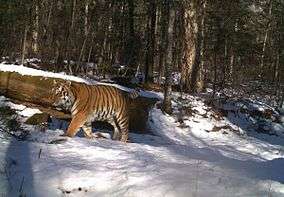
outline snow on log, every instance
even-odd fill
[[[54,98],[51,94],[51,90],[54,85],[54,79],[57,82],[63,82],[69,78],[64,79],[55,77],[44,76],[26,75],[29,73],[25,73],[25,75],[19,73],[12,70],[10,71],[6,71],[0,70],[0,94],[4,96],[26,105],[33,106],[38,108],[42,111],[48,114],[57,118],[64,119],[68,119],[71,117],[69,112],[60,111],[53,106]],[[149,111],[154,104],[156,103],[157,99],[140,96],[132,101],[130,105],[130,130],[138,132],[144,132],[146,129]],[[79,84],[84,81],[72,81],[72,83],[77,83]]]

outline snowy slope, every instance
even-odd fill
[[[185,121],[185,125],[181,126],[173,116],[164,115],[159,109],[152,109],[149,124],[154,135],[145,135],[131,134],[130,138],[133,143],[126,144],[106,139],[96,139],[90,140],[78,137],[56,144],[54,140],[62,139],[58,135],[64,132],[60,130],[48,130],[44,132],[39,132],[37,127],[24,125],[25,129],[31,132],[30,137],[25,141],[18,141],[14,138],[6,139],[0,139],[0,155],[2,168],[0,189],[1,193],[7,193],[13,197],[20,192],[29,196],[166,196],[284,196],[284,140],[279,138],[281,145],[273,144],[255,137],[241,136],[231,132],[225,135],[220,132],[207,132],[207,130],[220,123],[213,119],[200,117],[197,115]],[[201,114],[206,107],[202,101],[193,99],[192,104]],[[17,113],[21,112],[23,108],[2,99],[2,102],[17,109]],[[223,124],[232,124],[226,120],[223,120]],[[272,139],[276,136],[268,136]]]
[[[3,135],[5,128],[0,116],[0,193],[9,196],[17,196],[21,194],[28,196],[130,196],[158,196],[198,196],[210,197],[229,196],[284,196],[284,137],[280,135],[266,135],[250,129],[250,121],[245,122],[245,117],[229,114],[227,118],[218,119],[202,97],[185,95],[180,99],[178,94],[174,94],[174,114],[171,116],[163,114],[158,108],[151,109],[149,121],[149,134],[130,134],[131,143],[126,144],[108,139],[86,139],[81,137],[65,138],[58,136],[64,132],[62,129],[50,128],[44,131],[37,126],[22,124],[22,128],[30,133],[24,141]],[[7,106],[14,109],[19,121],[23,122],[30,116],[41,111],[12,103],[4,97],[0,97],[0,107]],[[180,121],[181,108],[188,106],[193,110],[191,115],[183,114],[183,122]],[[278,133],[284,133],[282,124],[278,124]],[[217,126],[220,130],[212,132]],[[151,93],[160,97],[159,93]]]

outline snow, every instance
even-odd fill
[[[11,64],[6,64],[0,63],[0,71],[9,72],[16,72],[22,75],[36,76],[49,77],[58,78],[66,80],[68,80],[85,83],[89,83],[88,81],[78,77],[72,76],[70,76],[63,74],[56,73],[44,71],[26,67],[21,65],[22,66],[19,66]]]
[[[92,141],[80,138],[69,140],[61,145],[55,145],[12,141],[6,149],[9,159],[19,161],[17,165],[10,167],[11,174],[15,174],[9,178],[17,190],[24,175],[25,177],[24,192],[29,196],[60,196],[63,191],[71,192],[71,196],[146,196],[186,196],[190,195],[203,196],[218,196],[223,193],[238,196],[266,196],[270,193],[274,196],[280,196],[284,194],[283,185],[278,182],[277,172],[283,165],[283,160],[269,161],[262,161],[255,158],[244,161],[234,158],[229,158],[213,150],[206,148],[190,147],[173,144],[165,146],[139,143],[125,145],[120,143],[107,140]],[[37,156],[42,149],[40,158]],[[26,155],[31,155],[27,161]]]
[[[16,104],[12,102],[11,102],[6,98],[4,96],[0,96],[0,107],[11,107],[9,108],[14,109],[17,114],[24,117],[30,117],[34,115],[35,114],[43,113],[38,109],[30,108],[29,108],[23,105]]]
[[[8,138],[0,139],[0,155],[2,167],[0,177],[0,193],[4,193],[10,196],[17,196],[20,192],[28,196],[125,196],[218,196],[284,196],[284,139],[277,137],[281,144],[274,144],[257,137],[239,135],[230,131],[226,136],[221,132],[206,132],[216,125],[231,124],[228,120],[217,121],[211,118],[204,118],[199,114],[204,114],[207,109],[202,100],[192,97],[188,97],[197,114],[185,121],[186,127],[181,127],[174,116],[164,115],[157,107],[150,111],[149,126],[152,134],[130,134],[131,143],[123,143],[106,139],[86,139],[81,137],[65,138],[58,136],[64,132],[60,129],[49,129],[44,132],[39,132],[35,126],[22,125],[31,132],[27,140],[19,141],[14,138]],[[29,108],[25,108],[20,105],[13,104],[4,97],[0,97],[0,103],[5,103],[19,112],[24,109],[32,114],[36,110]],[[60,139],[67,140],[57,144],[52,142]],[[266,137],[274,139],[275,135]],[[22,118],[28,114],[24,113]]]

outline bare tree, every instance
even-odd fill
[[[169,114],[173,113],[172,112],[171,98],[172,90],[172,78],[173,58],[173,37],[174,29],[175,11],[173,3],[173,1],[169,0],[164,0],[164,5],[165,15],[164,17],[166,21],[165,21],[167,25],[165,25],[167,28],[167,34],[165,37],[165,41],[164,46],[166,50],[166,55],[165,74],[166,80],[165,78],[164,94],[163,111]]]
[[[25,55],[26,51],[27,39],[28,28],[29,28],[27,24],[25,24],[24,33],[23,32],[22,47],[21,61],[21,65],[25,64],[24,63]]]
[[[150,0],[148,6],[148,14],[147,33],[147,37],[146,52],[145,71],[145,81],[148,82],[148,81],[151,82],[153,81],[153,72],[155,53],[155,41],[156,21],[156,10],[157,12],[156,0]]]
[[[201,1],[195,0],[188,2],[184,2],[184,15],[185,33],[184,37],[185,39],[184,58],[184,62],[182,66],[182,81],[183,87],[185,91],[196,92],[196,82],[198,78],[198,74],[200,69],[200,60],[201,46],[202,38],[200,26],[202,21],[200,12],[201,8]]]
[[[33,55],[37,56],[38,55],[39,45],[38,41],[39,33],[39,0],[33,0],[33,18],[32,22],[33,20],[32,37],[32,51]]]
[[[196,16],[196,24],[194,24],[195,32],[195,38],[194,42],[195,48],[195,52],[193,59],[192,71],[190,77],[190,90],[188,90],[192,93],[202,90],[201,83],[203,83],[203,78],[201,75],[201,68],[203,69],[203,67],[201,67],[201,61],[202,56],[204,53],[204,49],[202,48],[204,44],[203,41],[204,34],[203,30],[204,24],[204,14],[202,14],[201,9],[205,7],[205,2],[203,1],[199,1],[194,5],[197,7],[194,7]],[[203,3],[204,5],[201,4]]]
[[[261,58],[260,67],[261,77],[263,77],[264,73],[264,65],[266,49],[267,48],[268,36],[270,29],[271,22],[272,10],[273,1],[271,0],[269,0],[268,5],[269,5],[268,20],[266,24],[266,26],[264,38],[263,42]]]

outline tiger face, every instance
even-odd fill
[[[65,110],[69,110],[71,109],[73,105],[75,100],[74,96],[70,90],[70,87],[66,84],[60,83],[62,84],[57,84],[55,88],[53,90],[54,97],[54,101],[53,105],[57,108],[60,108]]]

